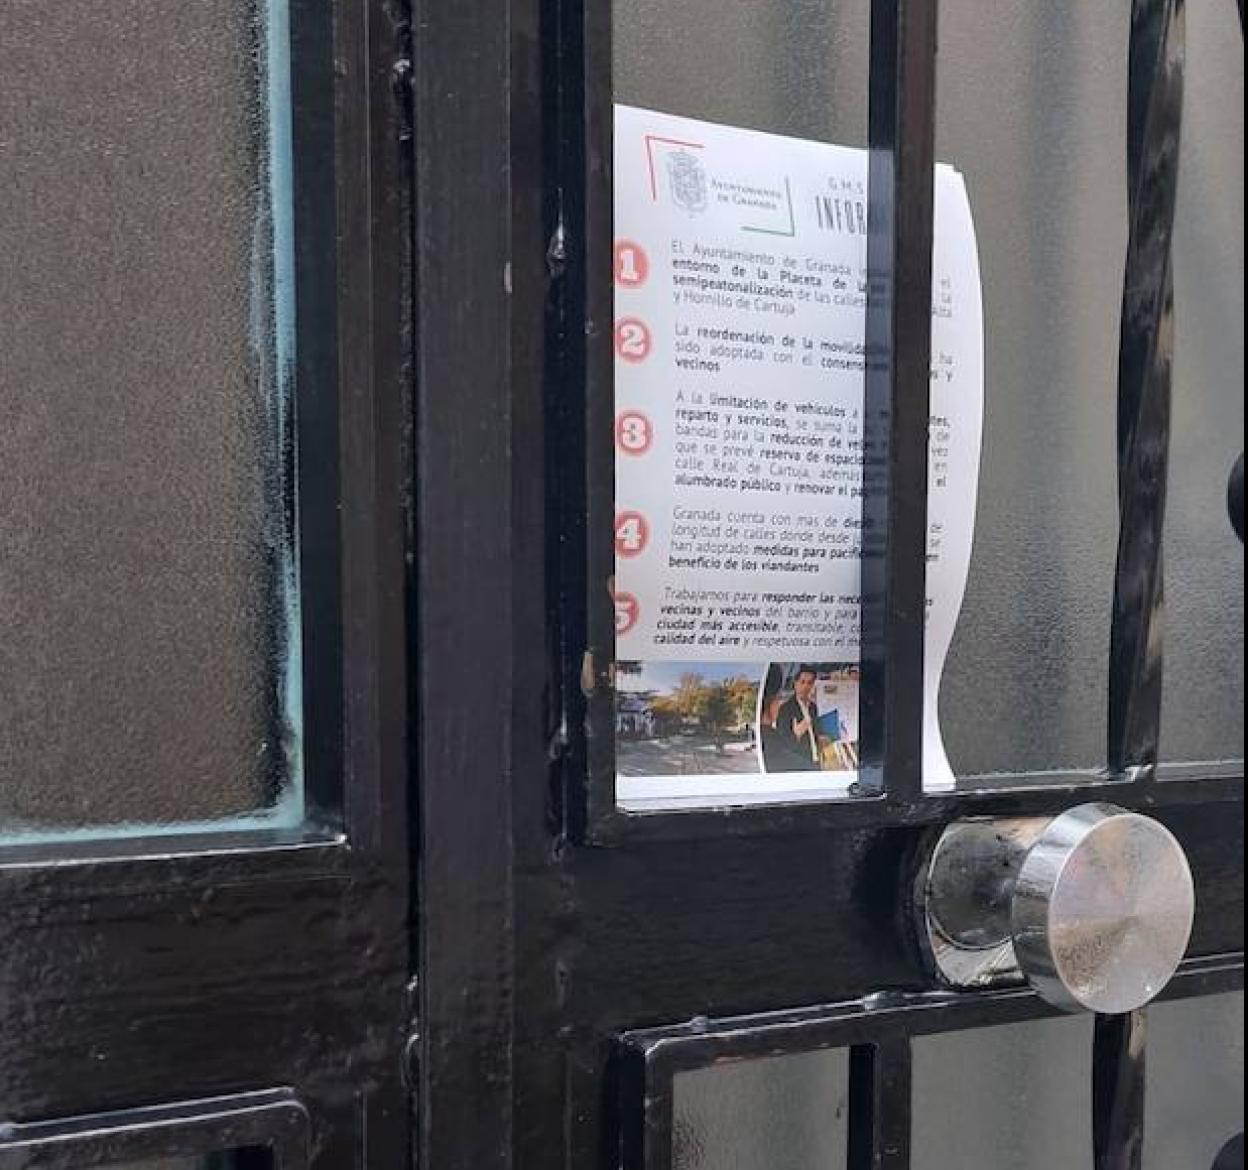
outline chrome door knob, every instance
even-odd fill
[[[958,822],[946,829],[933,849],[922,887],[922,914],[928,944],[940,975],[955,985],[976,986],[1022,975],[1045,1000],[1065,1009],[1112,1014],[1130,1011],[1152,1000],[1172,977],[1186,949],[1194,917],[1194,887],[1183,847],[1164,826],[1147,816],[1106,804],[1085,804],[1051,818],[1018,818]]]

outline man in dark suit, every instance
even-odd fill
[[[761,706],[759,731],[764,771],[770,773],[783,773],[801,769],[800,751],[791,734],[782,733],[780,722],[780,710],[784,703],[781,693],[783,682],[783,669],[777,664],[771,664],[768,669]]]
[[[816,726],[818,712],[814,697],[816,671],[814,667],[802,665],[796,676],[793,695],[780,706],[776,721],[776,725],[780,740],[785,744],[788,769],[793,770],[819,770],[821,766],[819,741]]]

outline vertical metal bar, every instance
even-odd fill
[[[612,593],[615,564],[613,525],[615,503],[614,390],[614,355],[611,342],[614,308],[614,286],[610,277],[614,227],[613,198],[613,106],[611,5],[591,2],[583,3],[585,27],[583,77],[585,131],[584,183],[585,199],[580,285],[584,299],[583,335],[585,402],[585,511],[588,527],[585,538],[586,641],[580,681],[586,699],[584,728],[591,820],[613,813],[616,754],[614,716],[615,615]]]
[[[1128,139],[1129,231],[1121,317],[1118,406],[1119,535],[1112,618],[1109,673],[1108,764],[1115,774],[1150,773],[1157,761],[1162,679],[1161,635],[1163,608],[1162,547],[1168,458],[1173,337],[1173,294],[1171,240],[1177,186],[1184,55],[1184,0],[1134,0],[1130,36]]]
[[[908,1170],[910,1162],[911,1100],[911,1051],[909,1037],[897,1035],[870,1044],[854,1046],[850,1053],[849,1143],[847,1164],[850,1170]]]
[[[560,768],[559,814],[567,836],[579,841],[614,813],[614,607],[611,593],[614,568],[614,357],[611,342],[615,292],[609,275],[613,242],[613,111],[611,5],[581,0],[544,0],[556,44],[548,46],[548,69],[557,79],[551,164],[555,193],[546,257],[553,290],[548,318],[547,445],[555,463],[550,481],[551,513],[559,518],[559,537],[552,550],[551,623],[557,634],[559,693],[551,755]]]
[[[340,341],[338,324],[341,257],[332,243],[339,235],[335,182],[347,159],[335,159],[335,113],[344,124],[352,119],[348,104],[334,102],[334,46],[344,34],[335,28],[332,11],[296,1],[291,7],[291,34],[294,181],[293,194],[297,336],[295,349],[296,441],[290,456],[297,481],[297,502],[291,501],[298,527],[303,695],[303,763],[307,814],[316,824],[341,825],[343,808],[342,547],[339,381]],[[351,148],[350,168],[361,169],[359,142]],[[367,130],[355,134],[367,144]]]
[[[1146,1018],[1142,1009],[1128,1014],[1096,1017],[1093,1046],[1092,1087],[1094,1170],[1141,1170],[1143,1152]]]
[[[922,708],[931,312],[936,0],[875,0],[871,15],[870,148],[866,405],[864,433],[868,452],[863,510],[862,655],[863,664],[862,773],[864,788],[886,787],[893,798],[912,799],[922,794]]]
[[[615,1100],[617,1112],[610,1138],[615,1147],[615,1157],[605,1153],[600,1164],[619,1167],[623,1170],[651,1170],[655,1168],[674,1168],[678,1165],[675,1135],[674,1105],[676,1068],[664,1064],[661,1057],[651,1065],[643,1051],[621,1049],[608,1074],[607,1093]]]
[[[540,215],[541,118],[532,58],[539,45],[537,0],[465,0],[454,5],[421,2],[414,11],[417,322],[417,498],[419,615],[420,925],[420,1165],[446,1170],[504,1169],[514,1164],[516,980],[513,802],[541,789],[544,776],[540,711],[545,669],[542,640],[544,589],[540,421],[542,310],[547,292]],[[476,701],[478,672],[488,661],[495,690],[489,702]]]

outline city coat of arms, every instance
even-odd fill
[[[668,155],[667,170],[672,198],[679,206],[692,213],[704,211],[708,203],[708,186],[705,169],[697,157],[687,151],[681,150]]]

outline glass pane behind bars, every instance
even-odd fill
[[[1091,1075],[1092,1017],[1087,1016],[1034,1022],[916,1038],[913,1044],[913,1117],[911,1165],[914,1170],[1051,1170],[1091,1166]]]
[[[842,1049],[728,1063],[677,1075],[674,1084],[673,1129],[673,1170],[811,1170],[844,1166],[847,1153],[848,1127],[848,1051]]]
[[[748,0],[728,5],[711,0],[616,0],[614,7],[614,101],[723,124],[853,146],[867,145],[867,110],[869,0],[833,4],[810,0]]]
[[[944,4],[939,22],[937,155],[966,172],[979,238],[984,285],[986,380],[985,434],[975,545],[966,599],[945,673],[941,707],[949,752],[960,775],[1096,767],[1104,764],[1109,626],[1117,530],[1115,427],[1118,327],[1126,233],[1126,113],[1129,13],[1117,5],[1007,1],[989,6]],[[1174,253],[1176,316],[1171,471],[1166,541],[1165,696],[1162,753],[1169,760],[1243,757],[1243,560],[1223,504],[1229,467],[1243,445],[1243,155],[1243,46],[1233,5],[1189,5],[1186,95]]]
[[[1187,7],[1188,51],[1174,246],[1176,327],[1170,488],[1165,535],[1166,639],[1161,751],[1163,760],[1242,760],[1244,753],[1244,550],[1228,524],[1225,497],[1230,468],[1244,446],[1244,151],[1244,61],[1242,36],[1233,6],[1201,3]]]
[[[779,219],[760,224],[744,213],[666,220],[664,209],[689,208],[686,196],[659,197],[654,177],[691,163],[695,184],[705,180],[704,168],[680,146],[703,131],[658,117],[647,124],[644,142],[668,143],[657,165],[647,144],[654,212],[639,212],[625,175],[641,173],[641,154],[629,155],[634,168],[616,169],[617,252],[645,257],[646,272],[617,271],[617,329],[655,327],[657,361],[616,376],[616,419],[633,420],[648,433],[654,409],[655,465],[669,467],[661,495],[645,491],[630,455],[616,457],[617,522],[642,526],[630,553],[628,528],[617,528],[617,632],[627,633],[644,603],[628,591],[630,577],[699,591],[685,612],[700,624],[684,655],[638,652],[639,637],[618,642],[616,711],[617,799],[634,810],[644,800],[672,800],[668,807],[840,798],[860,794],[856,786],[859,671],[856,650],[839,654],[780,639],[772,652],[750,640],[755,621],[788,620],[779,603],[750,596],[753,588],[778,588],[781,535],[802,528],[798,541],[812,540],[811,525],[847,523],[794,497],[789,509],[765,492],[781,490],[773,469],[745,472],[764,440],[792,455],[808,421],[784,412],[832,408],[849,417],[849,443],[860,432],[850,373],[836,378],[831,392],[798,366],[796,351],[771,354],[765,369],[730,353],[709,377],[678,355],[704,343],[677,338],[756,331],[762,345],[861,345],[862,321],[837,312],[825,323],[775,295],[767,275],[773,262],[797,270],[819,256],[830,274],[833,249],[814,234],[810,195],[817,191],[851,192],[837,207],[859,208],[863,226],[845,234],[865,239],[865,156],[826,154],[820,182],[810,153],[791,177],[777,141],[713,132],[711,183],[737,187],[735,209],[776,196]],[[622,106],[837,146],[860,147],[866,143],[869,1],[829,4],[800,0],[752,0],[726,5],[709,0],[619,0],[613,6],[613,99]],[[700,482],[685,458],[694,431],[683,431],[668,404],[711,394],[712,408],[702,412],[701,453],[730,475],[741,472],[740,491]],[[704,248],[731,251],[739,264],[706,263],[707,287],[758,288],[753,300],[689,296],[687,253]],[[656,569],[691,552],[685,539],[748,542],[726,557],[720,573]],[[698,649],[716,640],[712,594],[730,588],[738,594],[720,645],[743,645],[736,662]],[[751,414],[714,407],[714,398],[731,392],[765,404],[751,437],[739,428]],[[642,123],[631,116],[617,122],[616,151],[637,147]],[[790,616],[813,581],[789,571]],[[835,253],[855,282],[864,278],[852,246]],[[645,298],[669,279],[677,304]],[[821,590],[850,590],[849,584],[824,573]],[[617,451],[645,455],[628,437],[617,434]],[[833,276],[811,278],[831,304]],[[681,513],[705,520],[696,533],[676,521]],[[764,561],[763,575],[754,580],[748,562],[755,551]],[[621,598],[636,608],[620,625]]]
[[[1182,1167],[1213,1168],[1217,1155],[1244,1127],[1244,994],[1238,993],[1154,1004],[1148,1008],[1144,1143],[1144,1170],[1170,1170]]]
[[[295,584],[292,487],[286,478],[293,324],[286,16],[282,0],[225,0],[159,5],[130,0],[85,6],[9,0],[0,6],[0,161],[5,183],[0,215],[0,838],[18,839],[211,822],[215,825],[299,819],[298,601]]]
[[[984,285],[986,381],[985,433],[974,552],[965,605],[944,676],[941,707],[947,745],[959,776],[1096,769],[1104,765],[1109,631],[1117,524],[1115,430],[1118,325],[1126,234],[1126,114],[1129,14],[1121,8],[1066,0],[1053,6],[1008,0],[994,6],[944,5],[939,24],[936,157],[965,172],[977,230]],[[1166,550],[1166,678],[1162,755],[1171,761],[1243,757],[1243,558],[1224,515],[1226,473],[1242,445],[1243,46],[1230,5],[1202,5],[1189,9],[1186,99],[1175,245],[1176,325],[1171,479]],[[741,126],[848,144],[865,142],[868,5],[757,1],[732,6],[621,0],[614,6],[615,100]]]

